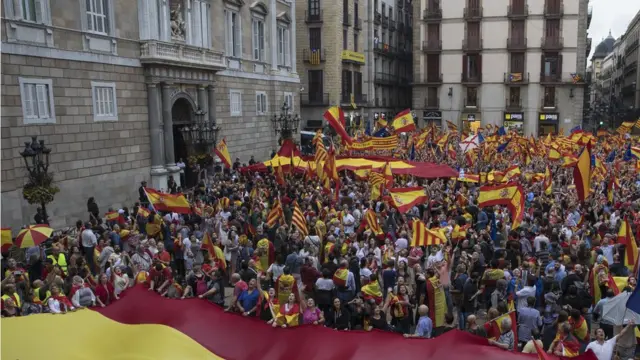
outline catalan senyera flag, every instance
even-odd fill
[[[591,157],[590,152],[588,147],[585,147],[579,157],[577,162],[574,167],[573,174],[574,178],[574,182],[578,198],[583,203],[590,194],[591,182]]]
[[[447,128],[450,130],[448,131],[454,132],[458,130],[457,125],[456,125],[452,122],[450,120],[446,120]]]
[[[183,194],[172,194],[164,193],[154,189],[148,188],[144,188],[144,190],[150,203],[156,211],[173,212],[184,214],[189,214],[191,210],[189,202]]]
[[[214,243],[209,233],[205,231],[202,241],[202,248],[206,249],[209,252],[210,258],[214,260],[215,262],[223,271],[226,270],[226,260],[222,249],[216,245]]]
[[[394,188],[389,190],[393,205],[397,208],[400,213],[405,213],[409,210],[415,206],[423,203],[428,200],[423,187],[408,187],[406,188]]]
[[[405,132],[410,132],[416,129],[415,122],[414,124],[413,116],[410,109],[405,109],[396,115],[392,121],[392,125],[391,126],[395,129],[396,133]]]
[[[292,222],[296,227],[298,230],[302,235],[304,237],[308,236],[308,231],[306,218],[305,217],[297,202],[294,202],[294,208],[292,218]]]
[[[624,264],[632,274],[638,260],[638,249],[636,241],[629,221],[625,218],[622,222],[619,230],[617,239],[619,244],[625,244],[625,249]]]
[[[214,151],[215,151],[216,156],[217,155],[227,168],[231,168],[232,164],[231,158],[228,149],[225,138],[223,138],[216,146]]]
[[[352,144],[352,139],[348,134],[344,126],[345,122],[344,118],[344,114],[342,110],[339,106],[333,106],[327,110],[324,114],[324,118],[331,126],[341,138],[343,143]]]
[[[284,215],[284,212],[281,204],[279,200],[276,199],[274,202],[272,207],[267,217],[267,226],[270,228],[274,226],[283,219]]]
[[[524,191],[520,185],[513,183],[507,183],[507,184],[495,186],[484,186],[480,188],[480,192],[478,198],[478,207],[485,207],[499,205],[507,207],[511,213],[512,221],[512,229],[517,229],[524,216],[524,201],[525,203]]]
[[[13,245],[12,234],[11,228],[1,228],[0,231],[0,252],[4,253],[8,251],[11,246]]]
[[[369,184],[371,193],[370,198],[372,200],[377,200],[381,197],[385,181],[384,177],[379,173],[371,171],[369,174]]]
[[[365,217],[367,225],[368,228],[373,232],[375,236],[383,235],[384,234],[382,229],[379,223],[378,222],[376,214],[374,210],[369,208],[366,212]]]
[[[447,239],[444,233],[441,229],[427,229],[425,225],[422,221],[418,220],[413,220],[412,225],[412,235],[411,246],[425,246],[436,245],[444,243],[448,240]]]
[[[545,194],[547,195],[551,195],[553,190],[553,182],[551,172],[549,166],[547,165],[545,169],[543,186]]]

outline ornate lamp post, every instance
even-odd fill
[[[194,113],[195,123],[189,126],[185,126],[179,129],[186,143],[192,148],[194,152],[203,151],[208,152],[208,147],[217,143],[217,136],[220,129],[216,124],[215,121],[209,121],[205,119],[206,112],[199,108]]]
[[[299,115],[293,115],[289,113],[290,109],[286,101],[285,101],[281,109],[281,113],[278,115],[274,113],[272,120],[273,126],[276,134],[280,133],[281,140],[292,138],[293,133],[297,131],[300,121]]]
[[[19,154],[23,157],[28,174],[28,181],[23,190],[23,196],[29,204],[36,204],[40,205],[46,223],[48,223],[48,216],[46,210],[46,204],[51,203],[54,199],[54,195],[60,190],[53,185],[53,174],[49,173],[50,157],[51,149],[46,147],[44,140],[37,140],[37,136],[32,136],[32,142],[25,142],[25,149]]]

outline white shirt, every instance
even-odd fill
[[[589,343],[585,350],[586,352],[590,349],[593,351],[598,360],[612,360],[613,353],[618,336],[615,336],[611,339],[607,340],[601,345],[597,340]]]
[[[60,313],[62,312],[61,308],[61,304],[63,307],[64,305],[56,299],[52,297],[50,297],[47,302],[47,304],[51,313]],[[72,306],[71,309],[65,309],[68,311],[74,309]]]
[[[541,251],[541,242],[543,241],[547,243],[545,244],[549,244],[549,238],[543,235],[539,235],[534,238],[534,243],[535,251],[537,252]]]
[[[355,219],[351,214],[347,214],[343,217],[344,233],[346,234],[350,234],[354,232],[354,229]]]
[[[516,292],[517,299],[516,308],[519,309],[523,308],[528,306],[527,301],[528,297],[533,296],[535,296],[536,292],[536,286],[524,286],[522,289]]]
[[[407,249],[409,244],[407,239],[405,238],[399,237],[395,242],[395,252],[396,254],[400,252],[401,250],[406,249]]]

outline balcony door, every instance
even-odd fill
[[[323,99],[323,70],[308,70],[309,80],[309,99],[310,103],[314,104],[318,104],[322,103]]]

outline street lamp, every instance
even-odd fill
[[[37,140],[37,136],[32,136],[32,142],[25,142],[25,148],[20,154],[23,158],[28,174],[28,181],[23,190],[23,197],[31,204],[37,204],[41,206],[45,222],[48,223],[48,218],[45,205],[53,201],[55,193],[59,192],[59,189],[53,185],[53,175],[48,172],[50,163],[50,157],[51,149],[46,147],[44,140]]]
[[[179,129],[186,143],[190,145],[196,152],[199,149],[205,148],[211,145],[216,144],[217,140],[217,136],[220,129],[216,124],[215,121],[209,121],[205,119],[206,112],[199,108],[194,112],[195,124],[185,126]]]
[[[279,115],[273,114],[272,121],[275,133],[277,134],[280,133],[282,139],[291,139],[292,135],[298,128],[300,121],[299,115],[293,115],[289,113],[290,108],[286,101],[285,101],[281,109],[281,113]]]

